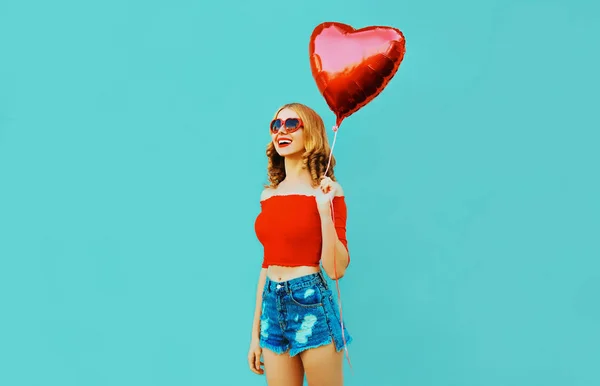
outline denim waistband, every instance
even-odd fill
[[[278,290],[282,288],[293,290],[305,288],[320,284],[327,288],[329,287],[321,271],[316,273],[307,275],[292,279],[287,281],[281,282],[277,282],[273,281],[267,276],[265,284],[266,291],[273,291]]]

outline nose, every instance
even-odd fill
[[[285,124],[283,124],[283,125],[279,127],[275,133],[276,134],[282,133],[284,134],[288,134],[286,128],[285,129]]]

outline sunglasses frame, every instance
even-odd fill
[[[279,132],[284,127],[287,133],[292,133],[302,128],[303,128],[303,123],[300,117],[297,118],[288,118],[284,119],[278,118],[272,120],[269,127],[270,128],[270,132],[274,134]],[[297,127],[293,128],[287,128],[286,124],[288,120],[295,120],[299,121]],[[278,120],[282,122],[282,126],[281,126],[276,130],[274,130],[273,125],[273,123]]]

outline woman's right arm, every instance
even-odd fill
[[[256,292],[256,299],[255,310],[252,328],[252,340],[258,341],[260,336],[260,320],[262,308],[262,295],[264,286],[266,281],[267,273],[267,268],[262,268],[259,275]]]
[[[260,319],[262,308],[262,295],[267,275],[267,268],[262,268],[259,275],[256,292],[256,296],[255,311],[253,320],[252,331],[252,341],[258,341],[260,336]],[[261,192],[260,199],[261,204],[271,193],[271,189],[266,188]]]
[[[250,370],[259,375],[264,374],[264,369],[260,366],[264,365],[261,361],[262,350],[260,347],[260,320],[262,308],[262,294],[267,275],[267,268],[262,268],[259,275],[256,294],[256,301],[254,317],[252,328],[252,334],[249,353],[248,354],[248,359]]]

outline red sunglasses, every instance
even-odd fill
[[[270,129],[272,133],[277,133],[285,126],[286,132],[291,133],[296,131],[303,127],[303,124],[300,118],[288,118],[284,120],[277,118],[272,121],[270,125]]]

